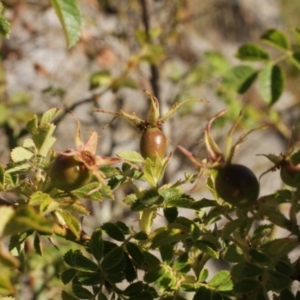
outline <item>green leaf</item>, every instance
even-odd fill
[[[65,211],[60,211],[59,214],[65,222],[69,230],[73,233],[75,237],[79,238],[79,237],[81,233],[81,226],[79,222],[74,215],[69,212]]]
[[[72,289],[74,293],[78,298],[83,299],[93,299],[93,294],[87,289],[82,287],[81,285],[77,284],[73,284],[72,287]]]
[[[131,259],[126,253],[124,256],[125,257],[126,267],[124,271],[125,275],[125,279],[129,282],[130,282],[134,281],[137,277],[137,273],[136,268],[135,268]]]
[[[129,296],[129,297],[138,295],[139,294],[142,292],[144,284],[142,283],[144,282],[138,281],[130,285],[125,289],[123,293],[125,296]]]
[[[164,209],[164,215],[168,222],[170,223],[174,222],[178,215],[178,211],[177,207],[167,207],[165,208]]]
[[[126,235],[130,234],[130,230],[128,226],[124,223],[120,221],[118,221],[115,223],[122,232],[125,236]]]
[[[148,291],[142,291],[140,294],[136,295],[130,297],[129,300],[154,300],[154,297],[152,293]]]
[[[122,151],[117,154],[118,157],[125,160],[129,161],[133,163],[142,163],[144,162],[144,158],[141,155],[141,154],[135,151],[129,150],[125,150],[127,151]]]
[[[14,294],[15,292],[15,290],[11,282],[10,281],[7,277],[0,274],[0,295],[7,295]]]
[[[83,255],[82,254],[80,251],[75,251],[73,254],[73,260],[76,267],[76,269],[84,271],[97,271],[98,269],[98,268],[97,264]]]
[[[181,230],[185,232],[191,232],[193,227],[195,226],[195,222],[194,224],[193,220],[183,217],[179,217],[171,224],[170,225],[171,228],[176,228]]]
[[[148,283],[156,282],[167,272],[165,268],[166,267],[161,266],[159,267],[155,267],[157,268],[152,269],[144,275],[144,281]]]
[[[199,276],[199,280],[197,281],[202,282],[208,281],[207,280],[207,279],[209,275],[209,273],[207,269],[203,268],[200,273]]]
[[[70,266],[75,267],[76,265],[74,259],[75,256],[74,255],[75,251],[71,250],[70,250],[66,252],[64,256],[64,261]]]
[[[106,269],[105,271],[106,275],[111,276],[113,276],[117,274],[121,274],[122,273],[123,278],[124,276],[124,271],[126,267],[126,265],[125,254],[121,259],[116,265],[109,269]]]
[[[102,236],[102,232],[101,230],[98,230],[94,231],[91,237],[91,239],[89,243],[89,248],[91,251],[96,260],[99,261],[102,259],[103,253],[103,248],[104,248]]]
[[[274,226],[274,224],[265,224],[257,227],[254,231],[252,235],[252,242],[254,242],[263,238],[269,238],[273,230]]]
[[[225,224],[224,228],[222,230],[221,235],[222,239],[226,239],[236,230],[240,228],[245,221],[246,220],[242,219],[238,218],[238,219],[231,221]]]
[[[64,300],[81,300],[71,295],[65,291],[62,291],[61,295],[61,299]]]
[[[219,257],[219,252],[214,250],[206,241],[200,240],[195,242],[194,241],[194,246],[205,253],[214,258],[218,259]]]
[[[256,44],[249,43],[241,46],[238,50],[236,57],[242,60],[255,61],[269,60],[269,54]]]
[[[142,266],[144,264],[145,260],[144,254],[142,252],[139,247],[135,244],[131,242],[129,242],[126,244],[126,248],[128,252],[128,253],[132,258],[138,266]]]
[[[105,255],[107,254],[114,249],[118,247],[117,244],[107,241],[103,240],[104,249],[103,250],[103,254]]]
[[[125,237],[123,233],[117,225],[113,223],[107,222],[102,225],[102,230],[106,232],[110,237],[118,241],[124,241],[125,239]]]
[[[38,124],[38,120],[36,114],[32,119],[28,121],[26,125],[26,129],[32,134],[35,147],[38,149],[38,154],[44,157],[46,157],[47,156],[50,149],[52,147],[56,140],[52,135],[56,127],[54,124],[48,123],[44,123]]]
[[[293,267],[289,259],[283,260],[285,259],[278,261],[275,266],[276,271],[286,276],[290,276],[293,272]]]
[[[252,279],[246,279],[241,281],[240,281],[235,284],[234,287],[234,291],[239,294],[244,294],[253,292],[258,289],[261,288],[261,284],[259,281]]]
[[[78,298],[71,295],[65,291],[62,291],[61,295],[62,299],[63,300],[81,300],[79,299]]]
[[[108,270],[114,267],[120,263],[124,258],[124,252],[122,247],[116,247],[105,255],[102,261],[101,266],[103,270]]]
[[[31,159],[33,156],[34,155],[33,152],[23,147],[17,147],[13,149],[10,155],[11,158],[13,162],[20,162],[22,161]]]
[[[176,282],[176,278],[174,274],[169,270],[165,272],[155,283],[158,287],[167,288],[175,288],[175,287],[174,283]]]
[[[268,275],[270,282],[272,290],[277,291],[279,291],[285,288],[287,288],[291,286],[292,280],[288,277],[278,272],[272,270],[268,270]]]
[[[285,79],[284,74],[281,68],[277,65],[267,65],[261,72],[259,78],[259,89],[262,97],[266,103],[270,106],[272,106],[280,97],[283,91],[284,87]]]
[[[147,251],[144,251],[143,253],[145,261],[145,265],[149,267],[150,268],[152,268],[160,265],[161,263],[159,259],[154,255]]]
[[[129,77],[124,76],[120,76],[122,77],[115,78],[112,82],[111,88],[113,92],[115,92],[119,90],[119,89],[123,87],[126,88],[137,89],[138,87],[136,81]]]
[[[175,260],[173,264],[173,268],[176,270],[180,270],[184,268],[187,265],[189,257],[187,252],[182,253],[176,260]]]
[[[57,209],[59,207],[59,203],[53,200],[49,194],[44,193],[40,191],[38,191],[31,196],[29,200],[29,204],[33,206],[40,206],[40,212],[42,215],[46,215]]]
[[[177,229],[174,229],[170,230],[166,230],[157,232],[155,235],[153,233],[153,240],[152,238],[151,248],[154,249],[164,245],[175,243],[182,241],[189,237],[189,235],[184,233]]]
[[[110,85],[112,82],[112,78],[109,71],[105,70],[104,70],[92,74],[90,77],[89,82],[90,80],[90,91],[99,87],[106,86]]]
[[[162,260],[164,263],[169,264],[173,258],[173,246],[170,244],[165,244],[167,245],[160,246],[159,249]]]
[[[134,211],[138,211],[143,210],[146,208],[152,207],[154,205],[158,205],[163,203],[164,199],[157,191],[153,189],[154,190],[150,189],[152,190],[147,190],[142,196],[133,203],[131,209]]]
[[[61,280],[65,285],[72,281],[73,279],[76,275],[78,271],[75,269],[71,268],[66,270],[61,274]]]
[[[122,282],[125,278],[125,275],[122,271],[121,273],[115,274],[108,276],[107,275],[107,280],[108,280],[113,283],[118,283]]]
[[[225,88],[238,93],[241,94],[248,90],[248,89],[252,84],[256,78],[257,76],[257,71],[251,67],[250,66],[240,65],[242,66],[237,66],[228,71],[226,75],[224,77],[222,82],[224,87]]]
[[[110,187],[104,184],[99,187],[99,182],[91,182],[91,183],[84,185],[84,186],[72,191],[72,195],[76,196],[78,198],[86,198],[90,199],[94,201],[102,201],[103,198],[107,198],[113,200],[114,196],[112,191]]]
[[[77,273],[77,278],[79,283],[86,286],[94,286],[100,284],[104,279],[103,275],[98,271],[99,272],[85,272],[81,271]]]
[[[235,244],[230,244],[227,249],[224,256],[224,260],[225,260],[231,263],[235,263],[239,262],[243,260],[243,253],[241,249]]]
[[[147,240],[148,239],[148,235],[144,232],[142,231],[137,233],[132,237],[135,239],[139,241]]]
[[[67,42],[68,47],[70,48],[76,44],[79,39],[81,32],[81,16],[79,8],[79,4],[77,0],[51,0],[51,3],[54,8],[63,27],[63,28]]]
[[[41,125],[48,124],[52,122],[53,122],[54,119],[61,114],[62,110],[61,108],[52,108],[48,110],[42,115],[40,122]]]
[[[258,206],[258,212],[262,215],[264,215],[264,218],[269,220],[272,223],[288,230],[292,230],[293,229],[293,225],[291,220],[287,219],[281,212],[278,208],[278,203],[277,199],[274,198],[273,195],[271,197],[267,196],[261,197],[258,201],[259,205]]]
[[[293,28],[292,29],[293,33],[294,33],[297,40],[298,45],[300,42],[300,29],[296,27],[295,27]]]
[[[36,233],[34,237],[34,248],[37,254],[39,254],[41,257],[43,253],[42,248],[42,244],[40,240],[39,234]]]
[[[1,214],[0,223],[0,237],[2,236],[3,230],[4,230],[6,225],[13,216],[14,214],[14,209],[11,207],[7,206],[3,206],[1,207],[0,208],[0,216]]]
[[[222,75],[226,73],[230,67],[230,63],[229,62],[224,56],[221,52],[215,51],[209,51],[204,53],[205,63],[206,61],[209,65],[209,71],[217,75]]]
[[[289,50],[289,44],[286,35],[280,31],[276,29],[270,29],[261,36],[261,39],[265,42],[273,46],[282,50]]]
[[[255,249],[250,249],[249,254],[253,260],[254,262],[263,263],[268,263],[271,259],[271,257],[263,253],[258,251]]]
[[[194,296],[193,299],[194,300],[204,299],[211,300],[213,299],[213,291],[210,290],[203,286],[201,286],[197,291]]]
[[[208,286],[223,292],[226,291],[231,291],[233,288],[233,284],[232,282],[230,273],[227,271],[220,271],[208,282]]]
[[[300,51],[296,51],[294,52],[293,52],[292,56],[289,57],[291,63],[293,63],[295,67],[298,67],[296,68],[300,69]]]
[[[34,230],[39,231],[45,233],[51,233],[52,231],[53,221],[48,220],[41,216],[36,213],[34,209],[28,206],[19,206],[15,211],[6,224],[5,228],[3,230],[3,236],[13,235],[22,232],[29,230]]]
[[[233,267],[231,273],[234,278],[238,279],[242,279],[247,278],[256,277],[262,274],[263,273],[263,269],[253,264],[245,262],[241,262]]]
[[[171,158],[171,154],[162,159],[158,156],[157,155],[155,160],[149,159],[151,158],[146,158],[144,166],[143,165],[144,176],[146,180],[151,186],[156,188],[157,184],[161,181],[165,173],[165,170]]]

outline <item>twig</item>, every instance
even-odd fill
[[[150,21],[148,8],[147,4],[147,0],[140,0],[140,3],[142,11],[142,21],[144,26],[146,38],[146,40],[149,44],[151,42],[150,29]],[[159,72],[157,66],[154,64],[150,64],[151,76],[150,81],[152,89],[154,95],[159,99],[160,90],[159,85]]]

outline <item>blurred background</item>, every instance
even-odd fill
[[[61,107],[63,112],[57,121],[55,150],[64,150],[68,147],[73,148],[75,119],[67,113],[71,109],[81,121],[84,136],[88,137],[91,130],[96,130],[100,136],[98,153],[102,155],[114,155],[124,149],[139,151],[140,132],[128,125],[125,120],[118,119],[106,126],[113,119],[112,115],[94,112],[95,108],[114,111],[122,110],[146,119],[149,107],[149,102],[143,90],[151,91],[159,100],[162,115],[176,102],[191,99],[207,99],[209,104],[199,103],[185,106],[162,126],[169,141],[168,153],[172,151],[174,155],[166,173],[166,182],[173,182],[182,177],[185,172],[197,172],[190,162],[175,147],[181,145],[193,152],[200,160],[208,157],[202,142],[203,129],[211,117],[222,109],[227,108],[227,114],[214,125],[213,134],[220,145],[224,146],[224,136],[241,109],[245,113],[236,135],[267,122],[268,129],[253,133],[241,147],[235,159],[253,169],[257,177],[272,165],[264,158],[255,156],[262,153],[280,154],[286,152],[291,141],[297,140],[299,133],[299,70],[283,63],[286,76],[286,87],[278,102],[270,108],[262,99],[255,83],[242,94],[224,85],[224,78],[231,68],[242,63],[235,57],[238,47],[247,42],[260,43],[260,37],[267,29],[275,28],[285,33],[293,41],[292,28],[299,26],[300,3],[296,0],[211,0],[207,1],[191,0],[130,0],[126,1],[112,0],[90,0],[80,1],[83,20],[83,28],[80,40],[72,49],[68,49],[61,25],[48,0],[3,0],[6,16],[12,24],[10,38],[1,40],[0,107],[0,162],[5,166],[9,160],[9,152],[28,136],[24,125],[35,114],[40,114],[52,107]],[[93,216],[84,222],[92,229],[106,221],[123,220],[134,223],[137,217],[132,215],[122,202],[125,191],[119,191],[114,202],[105,200],[101,203],[88,203]],[[280,188],[279,174],[275,172],[263,177],[261,194],[271,193]],[[202,197],[212,197],[206,190],[204,184],[200,184],[193,192]],[[276,58],[280,55],[273,49],[265,47]],[[186,186],[186,192],[190,192],[192,186]]]

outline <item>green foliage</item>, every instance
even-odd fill
[[[22,146],[16,146],[11,150],[9,162],[6,167],[0,165],[0,188],[3,195],[12,194],[15,200],[11,204],[1,199],[0,215],[0,299],[15,299],[9,296],[17,296],[21,274],[44,269],[45,285],[55,277],[61,291],[61,298],[65,300],[84,299],[138,299],[216,299],[268,299],[268,293],[274,293],[274,299],[299,299],[299,292],[294,296],[291,290],[292,283],[300,278],[298,262],[291,262],[290,255],[299,245],[300,232],[297,216],[300,210],[299,185],[255,198],[246,207],[227,200],[216,188],[216,179],[224,166],[230,166],[236,150],[249,134],[262,127],[251,129],[233,143],[233,134],[242,118],[240,114],[228,133],[225,156],[210,134],[212,122],[226,113],[222,110],[206,124],[204,141],[208,151],[208,158],[197,159],[187,149],[179,148],[198,167],[194,174],[187,174],[175,182],[165,182],[165,170],[172,161],[172,154],[145,158],[139,153],[128,149],[117,154],[117,158],[96,155],[97,134],[94,130],[88,142],[83,142],[78,119],[75,137],[76,150],[69,150],[62,155],[72,154],[77,158],[88,157],[92,163],[81,160],[75,171],[81,168],[87,168],[92,171],[93,176],[89,182],[84,182],[78,187],[71,189],[55,186],[50,175],[55,159],[62,154],[54,151],[56,120],[62,110],[53,107],[40,116],[35,115],[28,120],[25,128],[31,137],[24,140]],[[261,36],[261,41],[272,47],[272,51],[259,44],[247,43],[239,47],[235,56],[244,63],[232,67],[219,52],[205,52],[203,65],[196,64],[185,78],[187,88],[206,81],[211,76],[217,77],[219,85],[214,89],[228,105],[230,118],[230,110],[237,109],[232,100],[246,92],[257,82],[261,97],[274,118],[274,105],[280,98],[285,88],[286,69],[281,62],[287,62],[300,70],[300,53],[287,36],[277,29],[270,29]],[[100,201],[104,199],[113,200],[120,196],[116,191],[124,185],[130,186],[130,192],[121,199],[130,210],[138,215],[138,221],[132,228],[120,221],[102,223],[89,234],[85,232],[81,217],[89,218],[89,211],[83,200]],[[150,104],[149,114],[147,120],[121,110],[117,112],[98,111],[121,117],[142,131],[149,128],[160,128],[180,108],[189,107],[205,100],[186,100],[173,103],[169,111],[161,116],[158,98],[146,91]],[[63,28],[70,48],[79,40],[81,28],[81,17],[78,0],[51,0]],[[157,37],[159,33],[151,31],[138,34],[138,41],[141,47],[140,51],[131,57],[129,65],[148,64],[153,68],[159,66],[165,56],[165,49],[160,45],[150,43],[150,39]],[[123,87],[134,89],[138,87],[137,82],[131,78],[128,66],[123,73],[114,78],[108,70],[97,71],[90,76],[90,90],[104,88],[115,93]],[[298,173],[299,153],[292,146],[286,155],[264,154],[274,165],[271,169],[282,168],[289,158]],[[198,181],[206,175],[206,189],[211,192],[211,198],[196,199],[185,191],[184,185]],[[0,123],[6,126],[17,121],[6,116],[10,106],[4,103],[0,105]],[[222,261],[229,267],[225,270],[220,269],[212,276],[207,264],[216,260]],[[9,23],[0,15],[0,34],[8,37]],[[274,238],[275,227],[283,228],[288,234],[280,238]],[[13,107],[26,104],[26,97],[16,97]],[[175,73],[170,80],[175,83],[183,79]],[[281,209],[283,204],[289,204],[288,214],[284,214]],[[273,50],[278,51],[281,56],[273,58]],[[299,39],[299,29],[295,29],[294,34]],[[165,221],[163,225],[157,223],[158,218]],[[122,166],[110,166],[118,162]],[[183,96],[178,92],[177,100]],[[9,240],[9,245],[5,246],[5,240]],[[232,194],[240,192],[235,188]]]

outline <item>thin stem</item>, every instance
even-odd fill
[[[140,0],[140,2],[142,13],[142,22],[144,27],[146,38],[146,42],[150,44],[151,43],[150,26],[150,20],[148,6],[147,4],[147,0]],[[151,74],[150,81],[152,89],[154,95],[159,99],[160,90],[159,85],[159,71],[156,65],[154,64],[150,64],[150,68]]]

